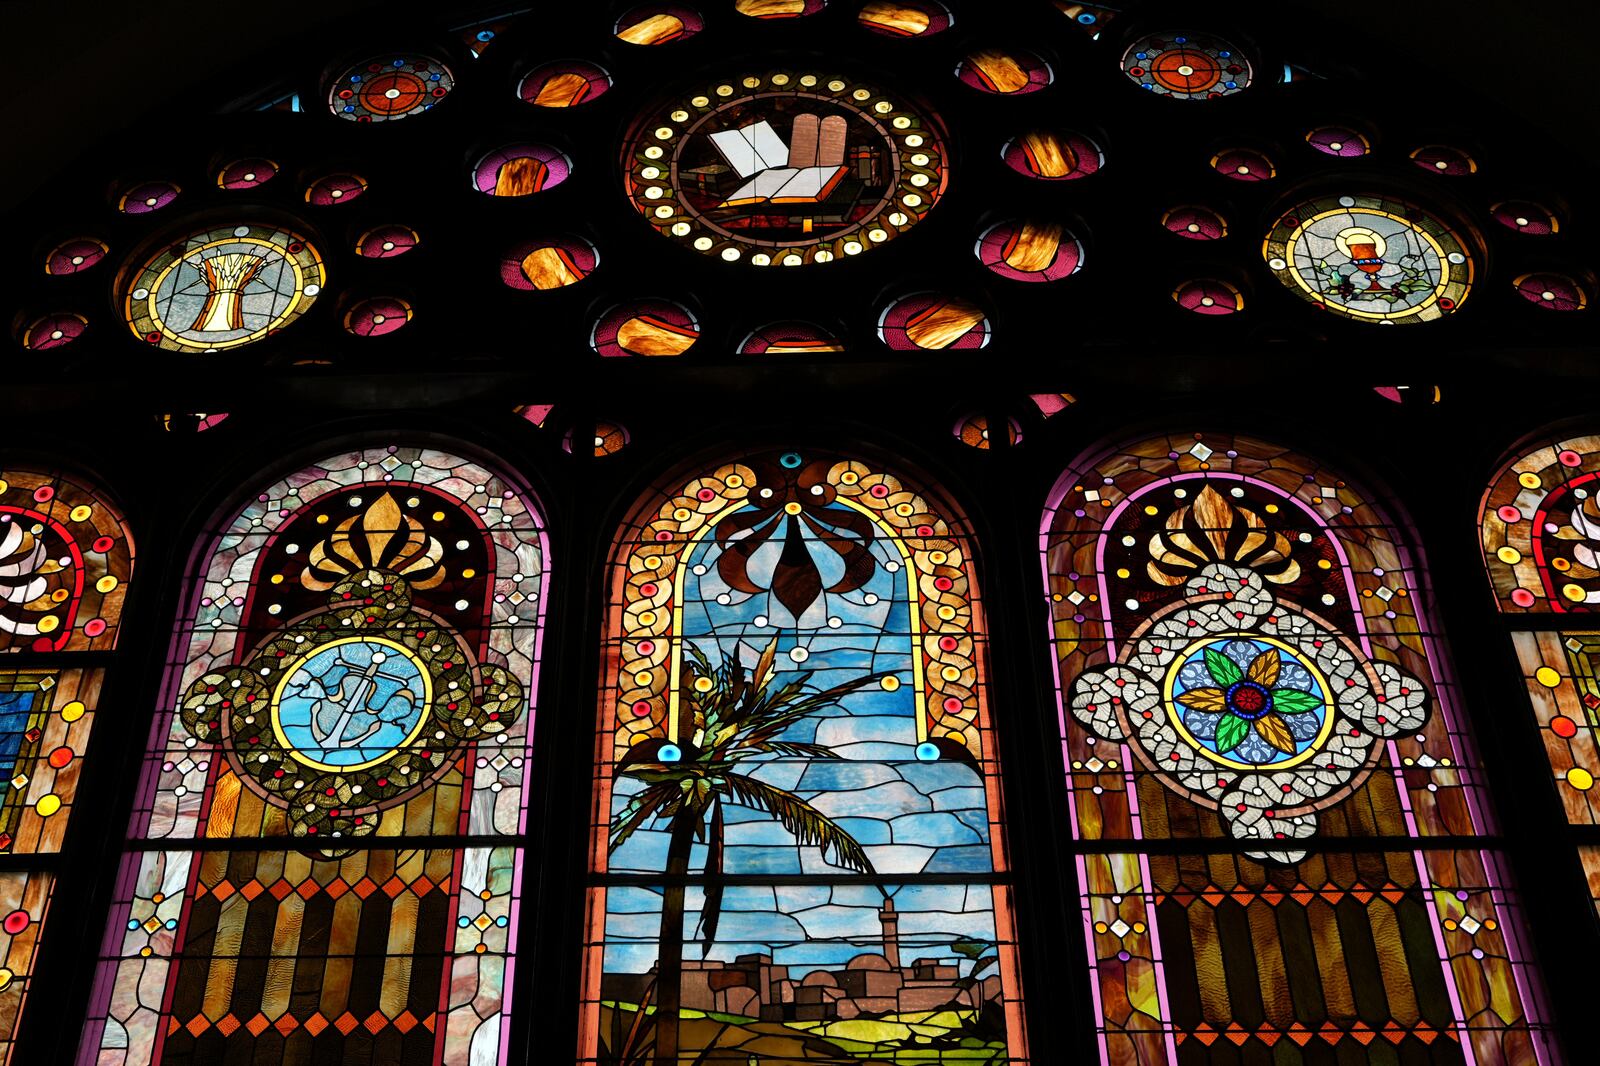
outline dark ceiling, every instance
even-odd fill
[[[414,6],[421,24],[470,18],[487,4],[408,5],[391,0],[285,0],[199,5],[187,0],[78,4],[49,0],[6,0],[0,7],[0,39],[7,41],[12,103],[6,109],[8,153],[0,166],[0,210],[10,209],[102,138],[149,120],[151,140],[182,137],[217,102],[273,80],[268,57],[282,54],[288,64],[302,64],[331,30],[358,36],[363,15],[373,19],[372,34],[403,22],[396,10]],[[1492,98],[1511,116],[1526,122],[1536,140],[1555,140],[1572,166],[1600,169],[1600,103],[1585,50],[1600,34],[1600,6],[1589,0],[1551,0],[1507,6],[1444,0],[1280,0],[1274,3],[1207,3],[1207,23],[1258,26],[1270,40],[1303,42],[1308,57],[1369,72],[1384,89],[1352,96],[1353,111],[1417,113],[1437,108],[1442,122],[1470,124],[1474,99]],[[593,19],[598,34],[605,20],[599,4],[579,4],[556,17]],[[503,7],[543,7],[539,0],[508,1]],[[1007,0],[1043,4],[1048,0]]]

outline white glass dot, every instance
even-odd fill
[[[456,600],[455,606],[454,604],[456,610],[464,610],[468,608],[469,602],[464,599]]]
[[[764,615],[758,615],[754,620],[755,626],[759,628],[766,628],[769,624],[769,618]]]
[[[320,286],[314,283],[308,285],[303,289],[303,293],[307,296],[315,296],[320,293]]]
[[[1139,600],[1132,598],[1130,598],[1125,601],[1124,606],[1128,611],[1137,611],[1139,608]]]
[[[342,198],[344,194],[344,190],[335,188],[337,189],[331,189],[329,193],[330,197],[334,199]]]
[[[382,250],[387,251],[391,251],[396,247],[393,241],[384,241],[381,246]]]
[[[1355,203],[1354,197],[1345,196],[1341,196],[1338,201],[1342,207],[1353,207]]]
[[[799,663],[806,661],[809,656],[809,652],[803,647],[797,646],[790,650],[788,654],[792,661]]]
[[[384,95],[386,98],[391,100],[396,99],[400,96],[400,90],[397,88],[391,88],[385,91]]]
[[[875,593],[867,593],[864,597],[864,602],[868,605],[874,605],[878,602],[879,598]]]

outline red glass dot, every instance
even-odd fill
[[[643,717],[649,715],[651,707],[648,701],[641,700],[634,703],[632,707],[632,713],[637,717]]]
[[[1573,719],[1565,716],[1557,716],[1551,722],[1551,729],[1557,735],[1563,738],[1571,738],[1577,734],[1577,726]]]
[[[958,642],[956,638],[952,636],[943,636],[939,642],[939,647],[946,652],[950,652],[955,651],[958,646]]]
[[[15,910],[6,916],[3,921],[4,932],[14,936],[27,929],[31,923],[31,918],[27,913],[21,910]]]
[[[1563,450],[1558,455],[1559,461],[1564,465],[1570,467],[1575,467],[1580,465],[1582,461],[1582,457],[1576,452],[1571,450]]]
[[[74,752],[69,748],[62,746],[55,749],[48,755],[48,763],[52,768],[59,769],[66,767],[74,759]]]
[[[94,618],[85,623],[83,628],[85,635],[92,638],[102,635],[107,630],[107,623],[102,618]]]
[[[959,712],[962,708],[962,701],[958,698],[953,696],[945,698],[943,706],[945,710],[950,713]]]
[[[39,486],[33,493],[33,498],[36,502],[43,503],[50,501],[55,496],[55,491],[53,487],[49,486]]]
[[[1503,522],[1511,523],[1521,521],[1522,517],[1521,511],[1516,507],[1512,505],[1504,505],[1497,509],[1497,514]]]
[[[99,553],[104,553],[110,551],[115,543],[114,538],[107,536],[101,536],[92,543],[92,550]]]

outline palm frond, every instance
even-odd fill
[[[613,821],[609,831],[608,853],[613,852],[619,847],[639,828],[662,808],[675,798],[676,789],[663,783],[651,786],[644,791],[634,796]]]
[[[846,831],[809,803],[792,793],[741,774],[726,774],[724,779],[731,794],[741,804],[770,813],[803,846],[817,846],[822,857],[835,865],[867,874],[876,873],[871,862],[861,845]],[[827,860],[830,849],[836,858]]]
[[[839,755],[826,745],[795,741],[773,740],[751,743],[744,743],[728,752],[729,757],[736,760],[746,753],[776,754],[819,759],[842,759]]]

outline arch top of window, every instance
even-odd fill
[[[6,467],[0,470],[0,651],[67,652],[111,650],[119,634],[123,601],[132,576],[135,544],[120,510],[102,490],[74,476],[35,469]]]

